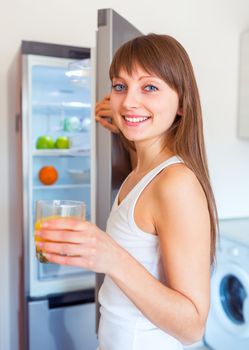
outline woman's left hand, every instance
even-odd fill
[[[49,262],[64,265],[77,266],[97,272],[111,274],[111,271],[117,263],[122,248],[107,234],[101,230],[94,224],[89,222],[66,218],[57,218],[42,222],[41,227],[35,234],[41,239],[35,243],[43,253]]]
[[[95,111],[96,121],[104,127],[114,133],[118,133],[120,132],[118,128],[115,124],[113,117],[113,113],[110,106],[110,94],[107,94],[102,100],[97,102],[95,107]]]

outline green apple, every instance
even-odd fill
[[[44,135],[42,136],[41,136],[37,139],[36,146],[37,149],[53,149],[55,147],[53,139],[51,136]]]
[[[68,149],[70,146],[70,142],[68,137],[64,136],[61,136],[57,138],[55,143],[55,147],[59,149]]]

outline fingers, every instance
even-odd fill
[[[110,107],[110,94],[108,94],[100,101],[96,103],[95,110],[96,121],[98,122],[104,127],[114,133],[119,133],[119,129],[117,127],[113,122],[112,124],[113,118],[113,113]],[[107,118],[111,119],[109,120],[105,119]]]
[[[101,117],[107,117],[112,118],[113,116],[112,109],[111,111],[110,104],[110,95],[106,95],[103,100],[97,102],[95,108],[95,115]]]
[[[42,231],[36,231],[35,234],[36,236],[40,237],[42,241],[48,241],[61,242],[77,244],[91,244],[93,243],[95,238],[93,237],[91,232],[83,232],[59,230],[46,230]]]
[[[109,96],[105,97],[105,98],[101,100],[96,102],[96,106],[102,106],[100,105],[110,106],[110,98],[107,97]]]
[[[107,108],[102,108],[102,107],[100,108],[95,110],[95,113],[96,117],[107,117],[111,119],[113,118],[113,114],[111,110]]]
[[[61,230],[80,231],[84,231],[89,230],[89,229],[92,225],[92,224],[86,221],[82,221],[82,220],[76,217],[56,217],[58,218],[41,221],[40,228],[41,231],[48,230]]]
[[[110,103],[110,99],[107,98],[97,102],[95,107],[95,111],[97,114],[101,111],[107,110],[107,112],[108,110],[110,114],[111,112]]]
[[[79,257],[83,257],[88,259],[92,257],[96,252],[96,249],[92,246],[88,244],[88,245],[75,244],[59,243],[45,242],[39,241],[41,242],[36,242],[37,249],[41,251],[46,254],[49,253],[58,255],[62,256]]]
[[[102,106],[96,106],[95,113],[96,116],[101,117],[107,117],[113,119],[113,114],[111,108],[110,110],[110,106],[106,106],[100,105]]]
[[[53,220],[44,221],[41,225],[41,229],[35,231],[35,235],[41,238],[42,241],[46,241],[65,242],[77,244],[89,244],[94,240],[93,233],[95,225],[88,222],[82,222],[78,220],[64,219],[57,219]]]
[[[72,222],[76,225],[69,230],[65,230],[68,226],[69,220],[58,219],[54,220],[49,220],[42,223],[41,231],[36,231],[35,233],[39,238],[36,242],[37,251],[42,251],[42,254],[46,257],[48,261],[53,263],[73,266],[77,266],[89,269],[93,266],[93,262],[96,255],[97,240],[96,236],[97,228],[94,224],[86,222],[79,222],[75,224],[75,221]],[[44,225],[47,229],[43,228]]]

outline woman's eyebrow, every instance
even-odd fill
[[[139,77],[138,81],[139,79],[139,81],[143,79],[154,79],[160,81],[161,79],[159,77],[151,75],[148,75],[144,76]],[[116,76],[111,79],[115,80],[113,79],[119,79],[126,80],[124,77],[120,76]]]
[[[150,79],[157,79],[158,81],[159,78],[155,76],[151,75],[145,75],[147,76],[142,76],[138,79],[140,80],[148,78],[147,79],[149,78]]]

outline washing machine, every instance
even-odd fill
[[[211,278],[211,303],[204,340],[206,345],[215,350],[249,350],[249,218],[220,220],[220,239],[218,244],[217,259]]]

